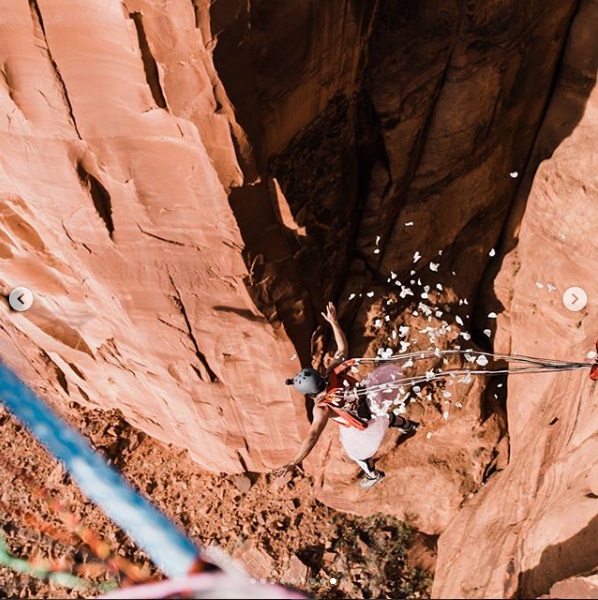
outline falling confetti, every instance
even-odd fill
[[[406,222],[405,225],[407,227],[413,226],[414,222],[410,221],[412,222]]]
[[[430,433],[429,431],[426,435],[427,440],[428,439],[431,439],[432,435],[431,431]]]
[[[492,257],[494,257],[496,254],[496,252],[494,248],[492,248],[489,252],[489,256]]]
[[[497,314],[495,312],[491,312],[488,314],[488,318],[496,319],[497,318]]]
[[[477,364],[481,366],[485,366],[488,365],[489,361],[487,357],[484,355],[480,355],[477,359]]]
[[[349,295],[348,299],[351,300],[355,298],[357,296],[355,295],[357,294],[353,293]]]
[[[421,259],[421,255],[417,250],[414,255],[413,262],[416,263]]]
[[[455,319],[455,320],[459,325],[463,326],[464,324],[464,323],[460,316],[456,316]]]
[[[597,352],[595,351],[589,351],[586,356],[588,359],[592,359],[596,358],[597,354]]]
[[[551,293],[557,289],[554,285],[550,284],[547,284],[547,289],[549,293]]]
[[[541,289],[545,288],[544,287],[544,284],[540,282],[536,282],[536,286]]]
[[[518,172],[516,171],[514,171],[509,173],[510,177],[514,179],[518,177]]]
[[[489,329],[484,329],[483,332],[487,337],[491,337],[491,330]]]
[[[429,267],[431,271],[437,272],[439,267],[439,263],[436,263],[430,262]]]
[[[375,237],[377,238],[376,239],[375,241],[376,245],[378,245],[381,238],[379,235]]]
[[[374,251],[374,254],[378,254],[380,253],[380,249],[378,248],[377,247]]]
[[[374,292],[372,291],[371,291],[367,293],[366,292],[366,296],[370,297],[370,298],[374,296]]]

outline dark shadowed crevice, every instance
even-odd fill
[[[156,61],[150,49],[142,20],[142,14],[139,12],[133,12],[129,14],[135,25],[146,79],[156,105],[161,108],[166,109],[167,105],[165,97],[160,82],[158,69]]]
[[[55,60],[50,49],[48,42],[41,12],[37,0],[29,0],[29,3],[34,29],[38,27],[44,39],[46,52],[63,97],[69,115],[69,119],[75,130],[78,137],[82,139],[81,135],[76,122],[72,106],[63,77]]]
[[[172,298],[183,318],[187,329],[187,334],[192,344],[201,366],[205,372],[193,365],[191,365],[194,370],[200,379],[204,381],[207,379],[210,383],[215,383],[220,380],[210,366],[204,354],[200,349],[196,338],[181,294],[173,279],[172,275],[168,275],[175,294]]]
[[[113,239],[114,229],[114,225],[112,217],[112,212],[111,197],[107,190],[96,177],[87,172],[82,163],[78,163],[77,168],[77,174],[81,184],[89,193],[92,199],[95,208],[98,214],[103,221],[108,231],[110,238]]]

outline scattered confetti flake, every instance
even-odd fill
[[[427,440],[428,439],[431,439],[432,435],[431,431],[430,433],[429,431],[426,435]]]
[[[401,298],[404,298],[408,295],[414,295],[413,291],[409,288],[402,286],[401,290],[399,294]]]
[[[514,171],[509,173],[510,177],[514,179],[518,177],[518,172],[516,171]]]
[[[484,329],[483,331],[484,335],[485,335],[490,338],[491,336],[491,330],[489,329]]]
[[[366,292],[366,296],[370,297],[370,298],[374,296],[374,292],[372,291],[371,291],[367,293]]]
[[[596,358],[597,354],[597,352],[595,351],[589,351],[586,356],[588,359],[592,359]]]
[[[451,274],[454,276],[456,276],[456,272],[455,271],[451,271]]]
[[[438,309],[435,313],[435,315],[437,318],[441,318],[443,314],[443,312],[439,310]]]
[[[353,293],[347,298],[350,300],[354,299],[357,296],[355,295],[357,294]]]
[[[404,366],[402,367],[407,368],[411,367],[415,364],[414,363],[413,359],[410,359],[402,365]]]
[[[397,337],[397,333],[394,329],[391,333],[392,339],[396,339]]]
[[[457,402],[456,401],[455,406],[460,409],[461,409],[463,405],[461,404],[463,403]]]
[[[430,370],[431,371],[427,371],[425,374],[426,381],[431,381],[429,380],[435,379],[436,375],[435,375],[434,371]]]
[[[491,312],[489,313],[488,314],[488,318],[496,319],[497,318],[497,314],[495,312]]]
[[[467,341],[471,340],[471,334],[470,334],[466,332],[461,332],[460,335]]]
[[[411,270],[410,272],[410,276],[411,276],[415,275],[416,271],[415,270]]]
[[[290,357],[290,360],[296,360],[297,356],[298,355],[294,354]]]
[[[381,327],[382,323],[381,319],[376,319],[374,323],[374,326],[378,328]]]
[[[405,225],[407,227],[413,226],[414,222],[412,221],[408,222],[406,222]]]
[[[419,316],[419,312],[417,311],[413,311],[412,314],[414,316]]]
[[[545,288],[544,287],[544,284],[540,282],[536,282],[536,286],[541,289]]]
[[[422,292],[421,297],[423,299],[427,299],[429,298],[429,294],[426,292]]]
[[[487,357],[484,355],[480,355],[477,359],[477,364],[481,366],[485,366],[488,365],[489,361]]]
[[[436,286],[437,289],[441,291],[443,290],[443,286],[439,283],[437,283]]]
[[[413,386],[413,388],[412,388],[415,393],[419,393],[421,391],[421,387],[419,386]]]
[[[414,255],[413,262],[416,263],[421,259],[421,255],[417,250]]]
[[[438,253],[439,256],[442,256],[443,252],[443,250],[439,250]]]
[[[492,248],[489,252],[489,256],[492,257],[494,257],[496,254],[496,252],[494,248]]]
[[[460,316],[457,315],[455,318],[455,320],[459,325],[463,326],[464,324],[464,323]]]
[[[393,279],[393,280],[397,278],[397,274],[391,271],[391,279]]]
[[[411,344],[408,342],[404,341],[400,341],[400,347],[399,351],[400,353],[404,353],[410,346]]]
[[[460,381],[460,383],[469,384],[472,380],[472,376],[470,372],[468,372],[465,377],[463,377]]]
[[[443,414],[443,418],[446,420],[448,420],[449,416],[449,412],[448,411],[444,411]]]
[[[378,234],[376,237],[375,243],[377,244],[375,245],[378,245],[381,238]]]
[[[436,263],[430,262],[429,265],[430,270],[437,272],[439,267],[439,263]]]
[[[450,398],[452,395],[452,393],[446,390],[443,390],[442,395],[446,398]]]
[[[464,297],[463,302],[465,305],[468,305],[468,301],[466,297],[465,299]]]
[[[385,316],[385,321],[388,322],[390,321],[390,316],[388,315]]]
[[[554,285],[550,284],[547,284],[547,289],[549,293],[551,293],[557,289]]]
[[[503,384],[501,383],[496,386],[499,388],[503,387]]]
[[[378,248],[377,247],[374,251],[374,254],[378,254],[380,253],[380,249]]]

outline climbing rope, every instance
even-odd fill
[[[60,585],[67,588],[88,591],[105,592],[115,588],[114,584],[97,584],[63,571],[55,570],[50,561],[45,561],[41,564],[34,564],[32,560],[25,559],[16,557],[10,554],[7,541],[3,533],[0,532],[0,565],[4,566],[16,572],[26,574],[32,577],[46,580]]]
[[[366,395],[374,392],[405,388],[440,380],[452,379],[463,377],[462,382],[467,382],[470,376],[490,376],[524,374],[591,369],[591,376],[596,370],[596,363],[562,361],[553,359],[540,358],[523,355],[510,355],[469,350],[456,349],[442,350],[431,350],[392,355],[385,357],[366,357],[354,358],[349,361],[356,365],[366,363],[404,362],[403,367],[411,366],[417,361],[440,359],[445,359],[452,356],[460,356],[472,363],[472,368],[458,368],[439,371],[429,370],[425,374],[399,378],[395,381],[365,386],[361,385],[356,386],[355,391],[356,395]],[[506,368],[500,367],[491,369],[475,368],[474,364],[478,367],[484,367],[489,364],[491,359],[494,362],[505,362],[511,365]]]

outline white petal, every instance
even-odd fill
[[[410,222],[406,222],[405,225],[406,227],[413,226],[414,223],[412,221]]]
[[[511,178],[517,178],[518,176],[518,172],[516,171],[512,171],[514,172],[510,172],[509,174]]]
[[[421,254],[417,251],[416,251],[413,258],[413,262],[416,263],[421,259]]]
[[[487,357],[484,355],[480,355],[477,359],[477,364],[481,366],[485,366],[488,365],[489,361]]]
[[[430,270],[434,271],[434,272],[438,271],[439,265],[439,263],[436,263],[430,262],[429,266]]]
[[[351,300],[357,296],[355,295],[357,294],[353,293],[347,298],[350,300]]]
[[[460,316],[457,315],[455,318],[455,320],[459,325],[463,326],[464,324],[464,323]]]
[[[372,291],[369,292],[365,295],[369,297],[370,297],[370,298],[374,296],[374,292]]]
[[[483,332],[487,337],[491,337],[491,330],[489,329],[484,329]]]
[[[489,256],[492,257],[494,257],[496,254],[496,252],[494,248],[492,248],[489,252]]]
[[[493,319],[497,318],[497,314],[495,312],[491,312],[488,314],[488,318],[493,318]]]

